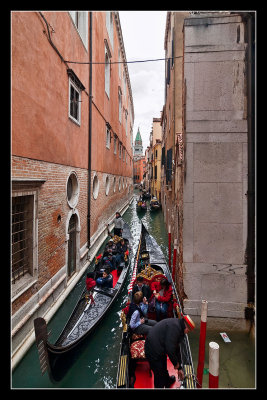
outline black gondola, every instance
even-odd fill
[[[137,203],[136,207],[137,211],[145,211],[147,210],[147,206],[146,201],[140,200],[138,200]]]
[[[125,282],[129,268],[132,255],[131,249],[132,245],[132,236],[128,224],[124,223],[123,233],[123,237],[129,248],[129,254],[120,265],[119,274],[116,270],[112,271],[113,277],[113,288],[101,288],[97,286],[94,287],[92,296],[90,299],[85,286],[72,313],[61,333],[55,343],[51,344],[48,340],[47,325],[44,318],[36,318],[34,321],[35,334],[42,374],[47,370],[52,381],[60,381],[67,371],[78,348],[97,326],[101,321],[111,307],[118,296]],[[103,257],[95,267],[95,272],[99,271]]]
[[[150,202],[150,211],[157,211],[157,210],[161,209],[161,205],[156,198],[152,198]]]
[[[168,313],[168,317],[181,318],[181,306],[172,277],[164,256],[159,246],[155,240],[148,232],[144,225],[142,224],[141,234],[137,252],[135,258],[133,273],[128,292],[129,298],[126,307],[122,310],[121,317],[123,328],[117,376],[117,388],[154,388],[153,380],[148,361],[145,359],[144,348],[144,336],[131,334],[128,328],[127,313],[127,308],[131,299],[131,295],[132,289],[136,281],[136,277],[140,275],[144,277],[145,283],[150,284],[156,281],[160,281],[164,276],[171,283],[173,292],[173,297],[171,306]],[[186,334],[180,346],[182,361],[182,365],[185,377],[182,387],[189,388],[195,388],[194,370],[188,337]],[[173,375],[172,364],[168,358],[168,369]],[[171,388],[176,388],[180,387],[180,383],[177,381]],[[148,314],[148,319],[155,319],[152,314]]]

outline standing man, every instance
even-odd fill
[[[154,388],[169,388],[176,380],[175,376],[169,376],[167,368],[167,354],[174,367],[174,368],[178,370],[178,376],[180,380],[184,380],[184,375],[181,364],[181,357],[179,345],[182,341],[185,334],[194,329],[195,325],[191,318],[187,315],[184,315],[182,319],[174,318],[166,318],[157,323],[149,332],[145,342],[145,354],[147,359],[154,374]]]
[[[114,235],[116,235],[120,237],[122,237],[123,228],[124,224],[124,222],[119,212],[116,212],[116,216],[113,222],[114,222]]]

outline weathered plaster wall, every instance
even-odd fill
[[[227,16],[199,17],[185,19],[185,63],[184,68],[186,84],[186,173],[184,185],[184,275],[184,287],[188,298],[185,302],[185,311],[193,315],[200,315],[201,299],[209,300],[209,316],[243,319],[247,296],[245,252],[247,235],[247,139],[245,59],[244,27],[240,15]]]

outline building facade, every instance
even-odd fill
[[[11,285],[12,319],[12,367],[16,364],[34,339],[33,321],[36,316],[45,316],[49,319],[83,274],[106,235],[106,224],[112,220],[117,210],[123,211],[131,199],[133,186],[132,175],[133,162],[132,141],[132,128],[134,120],[133,102],[119,17],[118,12],[88,12],[84,11],[46,12],[12,12],[12,157],[12,262]],[[103,64],[93,64],[90,72],[90,60]],[[119,60],[121,64],[110,64]]]
[[[184,269],[183,256],[183,186],[184,164],[183,159],[184,155],[182,145],[185,134],[185,105],[184,60],[184,20],[190,15],[189,12],[168,12],[167,14],[164,45],[166,62],[165,69],[165,101],[161,117],[162,135],[161,203],[167,230],[171,233],[172,241],[177,240],[178,245],[175,280],[180,299],[186,298],[183,283],[183,273]]]
[[[184,276],[184,287],[188,298],[185,303],[185,309],[193,315],[199,314],[201,299],[209,300],[209,315],[232,319],[234,325],[243,325],[249,298],[248,276],[252,277],[251,270],[252,266],[248,264],[247,248],[252,226],[247,223],[253,219],[248,203],[248,159],[252,154],[252,148],[248,144],[248,138],[252,134],[249,118],[255,111],[250,104],[253,100],[251,82],[254,78],[251,68],[253,61],[251,54],[253,44],[251,22],[252,16],[247,13],[215,13],[211,15],[198,15],[185,20],[184,30],[185,56],[184,73],[186,84],[186,109],[185,162],[186,166],[184,184],[184,217],[183,250],[185,271]]]
[[[151,157],[151,178],[150,176],[151,182],[151,196],[156,197],[160,202],[161,198],[161,160],[162,148],[161,141],[162,135],[161,118],[153,118],[152,129],[150,137]]]
[[[178,251],[175,280],[179,295],[183,302],[185,312],[195,316],[200,315],[202,298],[209,302],[209,315],[215,323],[217,318],[223,318],[230,328],[247,328],[253,320],[253,309],[255,298],[255,164],[255,75],[255,13],[239,13],[223,12],[195,13],[167,12],[165,42],[166,60],[165,93],[165,102],[162,114],[162,203],[165,221],[172,234],[173,240],[178,240]]]

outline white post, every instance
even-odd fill
[[[209,345],[209,388],[218,388],[219,386],[219,345],[215,342],[210,342]]]

